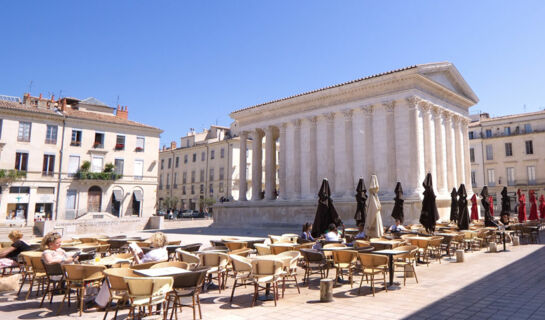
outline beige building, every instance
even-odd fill
[[[499,199],[501,189],[506,185],[509,192],[515,192],[518,188],[525,192],[531,189],[536,190],[541,195],[545,189],[545,111],[535,112],[490,118],[488,114],[477,115],[469,126],[471,177],[472,185],[478,192],[485,184]]]
[[[26,94],[21,102],[18,98],[0,97],[0,160],[2,191],[0,202],[0,221],[6,224],[20,224],[33,225],[35,220],[71,221],[82,218],[147,217],[155,213],[155,196],[157,181],[157,167],[160,129],[129,120],[127,107],[112,108],[94,98],[85,99],[65,98],[58,100],[35,97]],[[16,172],[23,173],[18,177],[6,177]]]

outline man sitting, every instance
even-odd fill
[[[339,237],[336,225],[333,223],[331,223],[328,227],[328,231],[325,235],[325,240],[328,241],[339,241]]]
[[[389,231],[393,233],[396,232],[406,231],[406,228],[402,225],[400,220],[398,219],[396,219],[395,222],[395,224],[390,227],[389,230]]]

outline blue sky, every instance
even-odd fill
[[[535,111],[545,109],[545,2],[540,1],[185,1],[0,1],[0,94],[22,96],[32,80],[32,95],[51,94],[84,98],[93,96],[110,105],[129,105],[129,119],[160,127],[164,132],[161,138],[163,145],[184,135],[191,126],[199,130],[213,124],[230,125],[229,111],[337,83],[414,64],[442,61],[452,61],[481,100],[473,109],[497,115]]]

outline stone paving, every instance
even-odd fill
[[[215,289],[201,295],[203,319],[310,319],[331,318],[340,320],[347,319],[545,319],[545,247],[540,244],[513,246],[508,246],[509,252],[489,253],[484,249],[478,252],[466,253],[466,262],[456,263],[446,258],[441,263],[433,262],[429,266],[421,265],[417,266],[418,285],[413,278],[407,280],[407,286],[402,285],[402,274],[396,274],[396,279],[401,285],[395,285],[386,292],[379,289],[374,298],[364,281],[361,295],[358,295],[359,275],[355,279],[354,289],[348,283],[334,288],[334,301],[330,303],[319,303],[319,277],[315,275],[309,286],[301,286],[301,294],[297,294],[297,289],[292,285],[286,289],[285,297],[279,300],[277,308],[272,301],[258,302],[254,308],[250,307],[252,286],[236,288],[234,303],[229,305],[231,278],[227,284],[228,288],[220,294]],[[55,314],[62,296],[55,296],[53,304],[38,308],[40,300],[33,297],[26,301],[16,298],[13,293],[0,295],[0,313],[3,319],[26,319],[51,318],[66,319],[79,318],[72,304],[70,316],[65,310],[58,318]],[[181,239],[184,243],[195,242],[207,243],[211,239],[217,239],[226,235],[254,237],[268,233],[279,234],[279,230],[257,230],[217,229],[203,225],[167,231],[170,239]],[[104,312],[90,311],[83,314],[82,319],[102,319]],[[184,309],[179,319],[192,319],[191,309]],[[117,318],[126,319],[127,312],[123,311]],[[302,280],[302,269],[298,278]]]

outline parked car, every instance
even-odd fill
[[[181,217],[184,218],[189,218],[193,217],[193,213],[197,211],[191,210],[184,210],[183,212],[182,210],[182,214]]]
[[[159,210],[156,212],[156,216],[166,216],[167,214],[166,212],[162,210]]]
[[[205,217],[205,213],[203,212],[194,211],[192,217],[195,218],[203,218]]]

